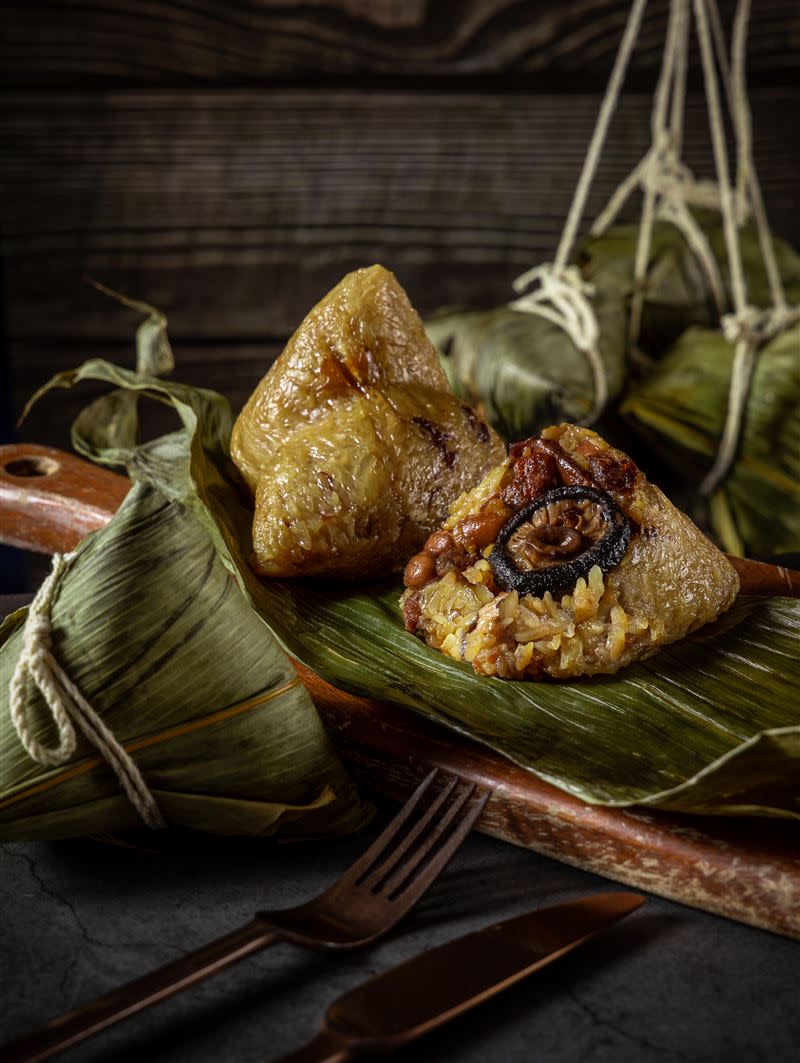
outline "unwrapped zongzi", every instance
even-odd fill
[[[311,311],[247,403],[233,427],[231,455],[256,498],[253,526],[253,568],[270,576],[325,574],[339,578],[360,579],[395,569],[443,519],[451,502],[502,458],[505,449],[496,435],[471,408],[454,397],[420,320],[394,276],[378,265],[349,274]]]
[[[508,459],[454,504],[448,519],[406,567],[403,610],[407,628],[453,658],[468,661],[479,674],[509,678],[567,678],[615,671],[708,623],[733,604],[739,581],[731,562],[637,468],[631,460],[590,430],[562,424],[512,447]]]

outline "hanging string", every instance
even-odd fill
[[[751,0],[738,0],[730,64],[716,0],[692,0],[700,47],[717,181],[698,181],[680,159],[683,138],[690,17],[689,0],[672,0],[663,59],[651,119],[651,146],[643,159],[616,189],[591,229],[599,236],[612,224],[636,187],[643,190],[643,206],[635,257],[629,338],[633,348],[638,340],[645,298],[645,283],[655,219],[668,220],[677,226],[704,271],[721,319],[722,332],[735,346],[727,414],[715,462],[700,488],[706,494],[714,490],[726,473],[735,455],[757,350],[780,330],[800,319],[800,308],[788,308],[752,155],[752,125],[745,80],[745,52]],[[634,1],[554,261],[526,272],[513,283],[520,297],[510,304],[513,308],[539,314],[564,329],[589,361],[594,379],[594,418],[604,406],[608,393],[607,375],[599,350],[599,327],[589,297],[594,293],[576,268],[567,266],[643,15],[646,0]],[[761,312],[749,305],[738,233],[752,206],[773,305]],[[716,208],[721,214],[730,272],[733,314],[724,314],[727,301],[722,275],[707,238],[688,206]],[[735,193],[730,178],[715,57],[715,51],[737,141],[737,183]]]
[[[604,407],[608,397],[607,373],[598,348],[599,331],[594,310],[588,298],[592,291],[575,267],[568,266],[590,188],[596,172],[630,58],[636,42],[647,0],[634,0],[571,205],[553,263],[545,263],[516,278],[514,289],[522,296],[510,304],[512,308],[542,316],[561,327],[570,337],[578,350],[585,354],[592,372],[594,391],[593,409],[588,420],[593,421]],[[539,287],[531,292],[525,292],[530,285],[538,282]]]
[[[681,27],[685,14],[686,0],[675,0],[671,5],[662,65],[656,89],[651,120],[652,158],[651,166],[661,164],[666,166],[672,149],[671,141],[666,125],[666,117],[676,62],[676,54],[682,39]],[[644,302],[645,282],[657,202],[657,192],[654,180],[645,180],[643,206],[634,261],[634,285],[629,324],[629,340],[634,347],[639,337]]]
[[[725,311],[724,286],[719,268],[706,236],[689,209],[688,204],[715,209],[720,208],[719,191],[713,182],[697,180],[679,157],[682,148],[688,54],[689,18],[688,0],[673,0],[651,123],[651,146],[642,160],[614,192],[592,227],[593,235],[601,236],[615,220],[633,192],[640,187],[644,194],[642,219],[637,246],[628,340],[634,350],[638,341],[645,296],[645,279],[649,258],[654,218],[669,221],[678,228],[703,269],[719,315]],[[666,123],[667,97],[671,91],[669,127]]]
[[[537,314],[563,329],[571,339],[576,348],[586,356],[591,368],[594,385],[594,400],[590,420],[594,420],[604,407],[608,398],[607,374],[598,349],[599,329],[595,313],[589,298],[593,293],[593,286],[585,282],[579,269],[573,265],[556,274],[548,263],[529,270],[514,281],[515,290],[523,291],[531,284],[538,282],[539,286],[534,292],[525,295],[509,304],[512,308]]]
[[[11,721],[23,746],[36,763],[53,766],[64,763],[74,754],[77,742],[75,724],[98,750],[116,774],[125,793],[148,827],[164,827],[165,823],[157,804],[134,761],[119,743],[57,660],[53,652],[51,606],[63,578],[74,558],[74,554],[55,554],[50,572],[30,606],[24,629],[22,651],[9,684]],[[26,689],[29,678],[41,693],[50,711],[58,732],[58,745],[48,747],[33,737]]]
[[[743,197],[749,194],[770,289],[772,306],[780,313],[788,309],[781,275],[777,262],[753,155],[752,140],[752,119],[746,86],[746,46],[750,13],[750,0],[740,0],[735,16],[732,42],[731,107],[735,127],[738,150],[737,190]],[[718,22],[719,18],[715,0],[708,0]]]
[[[737,452],[758,350],[779,331],[800,317],[800,313],[787,307],[752,156],[751,122],[745,83],[745,49],[750,0],[740,0],[734,25],[733,64],[730,79],[730,95],[732,119],[739,150],[739,177],[737,188],[748,194],[752,203],[773,304],[767,311],[761,311],[749,305],[734,207],[711,36],[704,0],[694,0],[696,23],[702,61],[716,169],[720,186],[722,220],[730,271],[733,313],[722,318],[723,335],[735,346],[726,414],[719,446],[712,466],[700,486],[701,493],[708,496],[715,491],[729,471]],[[724,51],[717,33],[717,52]]]

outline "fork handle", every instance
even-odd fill
[[[281,935],[264,920],[256,918],[253,922],[98,998],[91,1002],[52,1020],[45,1026],[0,1048],[0,1057],[6,1063],[35,1063],[84,1040],[126,1018],[181,991],[281,939]]]

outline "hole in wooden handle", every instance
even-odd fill
[[[12,460],[3,466],[4,471],[13,477],[26,478],[39,477],[52,475],[60,469],[60,463],[51,458],[43,456],[32,456]]]

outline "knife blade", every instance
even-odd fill
[[[488,927],[429,950],[347,992],[328,1007],[322,1030],[311,1042],[283,1059],[279,1063],[338,1063],[372,1053],[383,1056],[479,1004],[574,949],[601,930],[638,908],[645,901],[641,895],[624,892],[600,894],[531,912]]]

